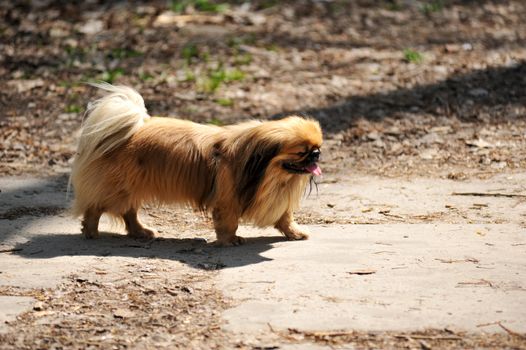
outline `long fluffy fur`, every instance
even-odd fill
[[[290,117],[280,121],[261,122],[253,121],[226,127],[198,124],[184,120],[150,117],[147,112],[142,97],[130,87],[95,84],[110,93],[89,105],[72,170],[71,179],[75,192],[73,212],[76,216],[83,215],[93,208],[120,217],[130,209],[138,210],[144,202],[182,203],[205,211],[220,208],[230,208],[238,218],[260,226],[275,225],[286,212],[297,208],[309,177],[287,173],[281,167],[281,161],[290,156],[287,151],[305,140],[321,144],[321,131],[317,122],[297,117]]]

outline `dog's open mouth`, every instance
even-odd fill
[[[314,162],[306,165],[303,165],[295,163],[283,163],[283,168],[289,172],[291,173],[298,174],[309,174],[309,173],[313,175],[318,176],[322,174],[321,168],[319,167],[317,163]]]

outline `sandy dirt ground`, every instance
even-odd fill
[[[2,228],[0,290],[3,348],[21,348],[66,346],[78,348],[108,346],[142,348],[154,347],[225,348],[305,348],[306,344],[321,348],[354,345],[372,347],[510,347],[524,347],[526,301],[523,274],[526,263],[524,197],[512,197],[524,191],[525,174],[505,174],[486,180],[463,181],[416,178],[405,180],[353,175],[344,177],[327,175],[319,185],[318,193],[306,197],[299,217],[311,233],[310,241],[288,242],[275,231],[242,227],[239,232],[249,240],[243,247],[217,248],[210,245],[214,238],[210,220],[190,211],[173,208],[149,208],[143,213],[145,221],[161,231],[155,240],[142,242],[127,238],[119,228],[106,221],[100,240],[86,240],[79,234],[79,222],[67,215],[65,177],[50,179],[7,177],[1,181]],[[486,197],[458,195],[454,193],[485,193]],[[508,197],[498,197],[504,184]]]

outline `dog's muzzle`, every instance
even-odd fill
[[[318,176],[322,174],[320,167],[316,164],[319,160],[321,153],[320,149],[312,149],[303,161],[299,162],[287,162],[283,163],[283,168],[291,173],[298,174],[310,174]]]

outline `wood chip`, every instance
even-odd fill
[[[353,275],[368,275],[376,273],[376,270],[370,269],[364,269],[360,270],[349,271],[346,273]]]
[[[37,301],[33,306],[33,310],[36,311],[43,311],[45,308],[45,304],[43,302],[39,301]]]
[[[488,204],[486,203],[473,203],[473,207],[488,207]]]
[[[135,313],[129,310],[125,309],[118,309],[114,311],[114,317],[117,318],[130,318],[135,316]]]
[[[426,350],[430,350],[433,348],[424,340],[420,340],[419,342],[421,346],[422,349]]]

